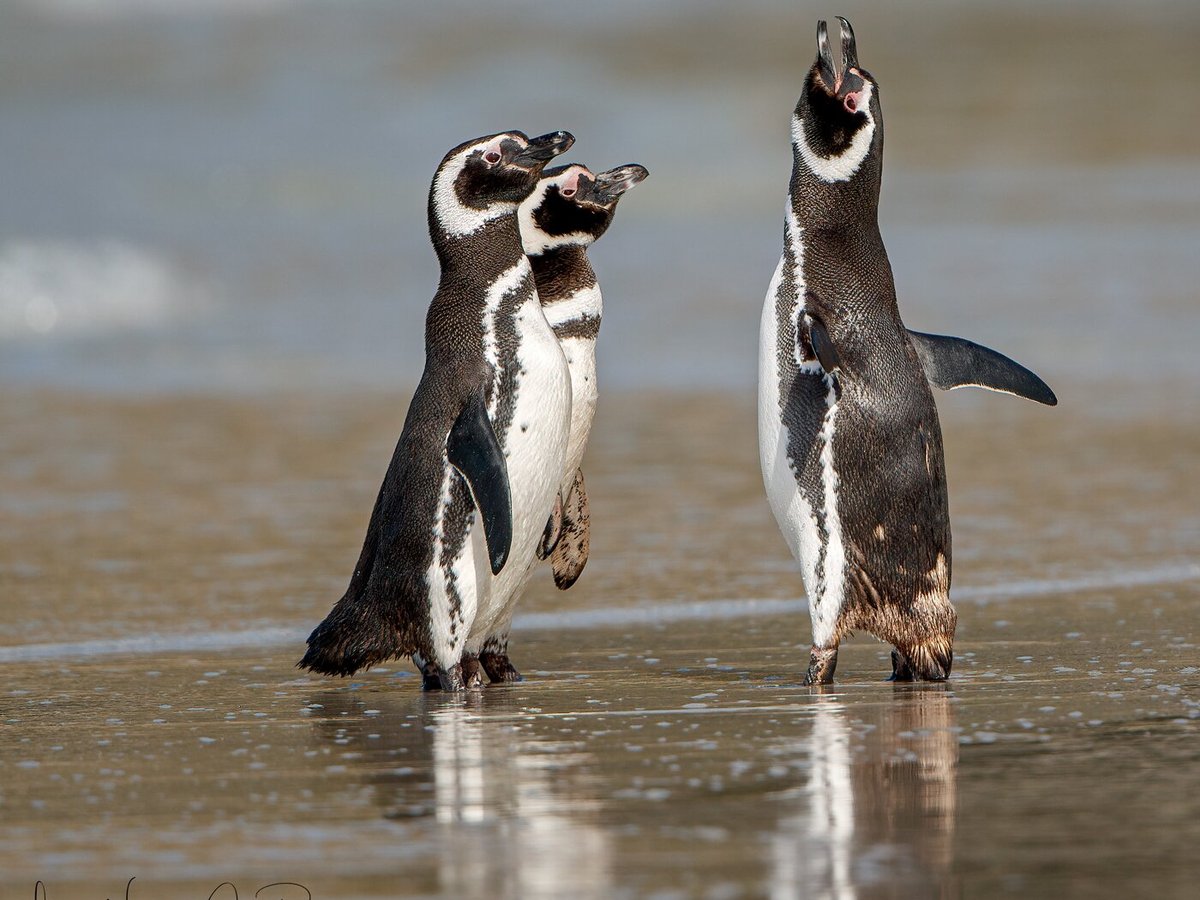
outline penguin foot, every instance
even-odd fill
[[[422,679],[422,691],[436,691],[442,689],[441,677],[436,665],[429,662],[418,652],[411,657],[412,661],[420,672]]]
[[[524,678],[514,666],[506,653],[490,652],[485,651],[479,655],[479,661],[492,683],[507,683],[520,682]]]
[[[465,689],[470,690],[477,690],[483,686],[483,673],[479,658],[472,655],[465,655],[460,663]]]
[[[440,689],[447,692],[464,692],[466,688],[461,664],[457,663],[447,669],[433,668],[432,672],[436,679],[436,687],[431,688],[428,686],[433,679],[426,677],[425,682],[426,689]]]
[[[807,686],[822,685],[832,683],[837,661],[838,650],[837,646],[829,648],[819,648],[814,645],[810,652],[810,662],[803,683]]]
[[[414,663],[420,669],[422,677],[422,690],[427,691],[439,691],[460,692],[479,689],[483,686],[483,677],[478,657],[468,654],[464,655],[461,662],[445,670],[438,668],[436,664],[427,661],[418,653],[412,657]]]
[[[906,657],[894,648],[891,652],[891,659],[893,667],[892,673],[887,680],[893,682],[911,682],[915,680],[915,676],[911,667]]]

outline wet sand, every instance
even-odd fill
[[[513,654],[529,681],[460,699],[425,694],[400,662],[346,681],[311,677],[293,670],[304,635],[342,591],[404,409],[394,396],[110,397],[13,390],[0,407],[0,582],[8,612],[0,626],[0,873],[0,897],[28,897],[42,878],[48,898],[111,896],[151,897],[205,897],[226,880],[244,897],[268,882],[301,882],[317,897],[465,896],[592,897],[1189,896],[1200,870],[1193,851],[1200,765],[1200,667],[1194,612],[1200,593],[1194,417],[1172,417],[1113,386],[1103,407],[1087,402],[1099,387],[1062,384],[1056,411],[965,391],[941,397],[955,527],[955,591],[960,618],[954,679],[946,686],[887,685],[886,647],[858,637],[842,651],[836,687],[816,692],[799,685],[808,630],[799,579],[766,509],[756,464],[753,406],[722,394],[606,396],[587,464],[593,499],[594,557],[577,587],[562,595],[544,578],[524,600]],[[1160,403],[1186,412],[1189,398],[1160,395]]]
[[[888,663],[879,645],[855,642],[842,654],[843,681],[826,693],[798,686],[797,616],[676,624],[633,631],[606,629],[524,633],[521,656],[540,662],[526,683],[460,699],[421,694],[416,677],[390,666],[341,684],[294,676],[288,651],[45,663],[6,673],[4,897],[25,897],[41,877],[54,897],[114,896],[131,874],[139,878],[132,896],[195,897],[231,880],[242,894],[272,881],[297,881],[322,897],[459,896],[1036,896],[1189,896],[1199,870],[1189,835],[1200,805],[1195,793],[1200,682],[1190,609],[1200,597],[1194,585],[965,607],[956,676],[948,686],[893,686],[879,680]]]

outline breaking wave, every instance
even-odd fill
[[[16,241],[0,246],[0,340],[31,338],[92,336],[153,329],[206,304],[206,294],[168,262],[143,249],[116,241],[89,243]]]

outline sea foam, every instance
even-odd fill
[[[116,241],[85,243],[53,241],[13,241],[0,246],[0,340],[53,336],[70,337],[115,334],[158,327],[179,316],[206,304],[205,292],[168,261],[145,249]]]

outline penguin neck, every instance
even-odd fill
[[[791,128],[793,163],[789,194],[793,210],[800,225],[806,229],[850,232],[866,228],[878,232],[877,219],[883,167],[884,134],[882,119],[875,105],[868,109],[866,123],[839,155],[826,156],[814,145],[804,122],[815,113],[805,105],[802,99],[792,117]]]
[[[539,296],[543,305],[551,303],[558,299],[571,295],[580,289],[596,284],[596,278],[587,255],[587,246],[580,244],[571,244],[553,247],[535,255],[530,255],[529,259],[538,287]]]
[[[431,238],[440,263],[442,281],[487,284],[494,280],[497,273],[504,272],[525,260],[515,210],[509,214],[492,219],[476,230],[467,235],[451,235],[437,225],[436,220],[431,221]]]
[[[878,231],[878,209],[882,175],[882,161],[877,157],[867,159],[853,177],[846,181],[829,183],[812,172],[796,151],[789,193],[789,201],[800,227],[820,231]]]

